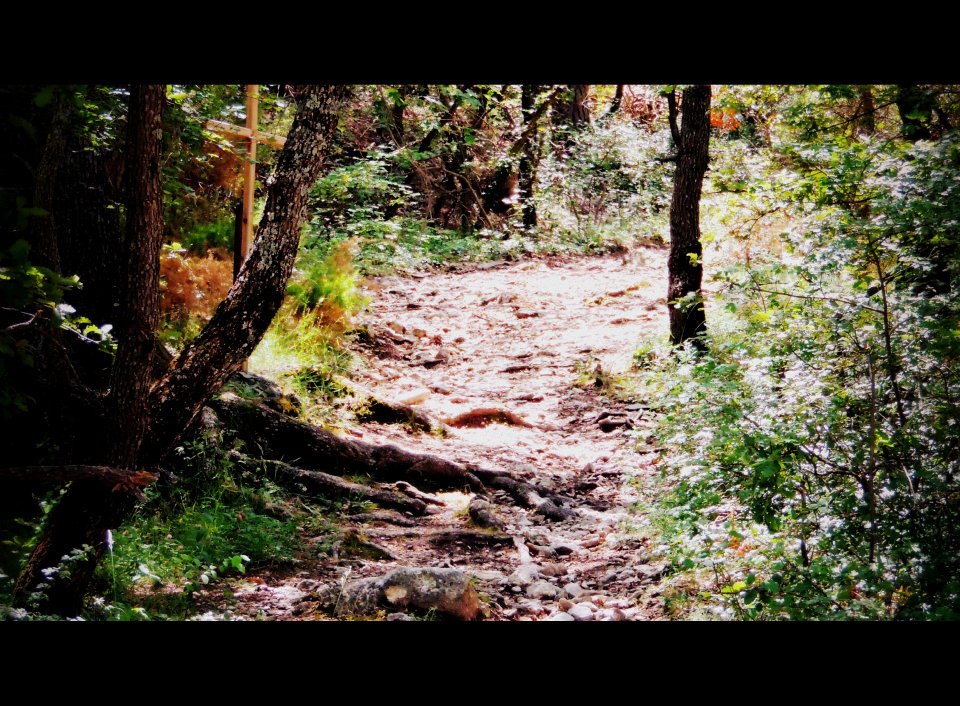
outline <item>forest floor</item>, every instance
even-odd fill
[[[377,278],[366,283],[372,303],[365,315],[370,328],[386,328],[393,343],[387,350],[357,349],[363,360],[353,379],[379,398],[404,403],[446,424],[446,434],[415,431],[409,424],[349,423],[342,432],[366,442],[394,444],[408,450],[513,473],[565,498],[574,516],[556,522],[498,496],[496,507],[512,543],[486,543],[469,516],[470,491],[436,493],[428,515],[403,521],[364,521],[353,528],[356,536],[385,550],[382,555],[328,557],[298,566],[295,574],[251,576],[234,590],[231,611],[241,616],[281,620],[329,619],[329,612],[309,599],[317,587],[365,577],[380,576],[397,567],[449,567],[473,577],[488,620],[645,620],[663,618],[656,585],[666,566],[656,559],[641,517],[630,509],[638,498],[632,477],[656,472],[659,455],[649,434],[654,422],[643,401],[616,391],[618,376],[629,369],[640,338],[665,333],[666,250],[640,247],[625,253],[595,257],[554,257],[486,265],[447,273]]]

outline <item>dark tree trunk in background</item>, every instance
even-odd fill
[[[127,145],[125,242],[121,254],[123,264],[119,289],[119,307],[116,322],[118,349],[110,380],[110,394],[113,441],[109,462],[120,467],[128,467],[135,463],[144,436],[149,425],[148,395],[151,368],[143,362],[150,360],[160,313],[159,261],[163,230],[161,167],[162,128],[161,121],[165,97],[165,85],[133,86],[130,98]]]
[[[609,109],[609,115],[615,115],[621,108],[624,89],[624,85],[621,84],[616,86],[615,94]]]
[[[575,127],[579,127],[590,123],[590,113],[586,102],[589,96],[590,85],[571,85],[573,96],[570,106],[570,123]]]
[[[676,167],[670,211],[670,225],[671,245],[668,267],[669,273],[668,301],[671,341],[675,345],[680,345],[691,338],[700,350],[706,346],[699,337],[706,332],[705,314],[701,297],[702,267],[701,261],[702,247],[700,240],[699,206],[704,176],[708,165],[710,129],[709,116],[711,93],[709,85],[697,85],[684,90],[682,96],[682,126],[678,128],[675,95],[669,96],[671,130],[675,138],[677,148]],[[691,294],[695,297],[693,303],[679,308],[673,302]]]
[[[535,137],[531,137],[524,145],[518,165],[518,194],[522,209],[523,225],[528,228],[536,227],[538,221],[534,195],[540,143]],[[535,103],[542,86],[530,84],[523,84],[521,94],[521,107],[524,129],[529,126],[535,111]]]
[[[923,87],[914,85],[900,84],[897,88],[896,104],[899,112],[902,124],[901,132],[904,137],[912,142],[931,139],[929,125],[935,102],[929,91]]]
[[[103,406],[108,410],[106,427],[117,432],[99,458],[86,463],[106,462],[133,470],[152,467],[178,443],[206,400],[235,372],[254,349],[281,304],[297,250],[309,189],[319,174],[343,104],[351,89],[341,86],[313,86],[300,90],[298,111],[268,191],[264,212],[251,252],[231,290],[203,332],[183,351],[161,380],[149,388],[152,341],[145,335],[156,327],[160,213],[158,112],[164,96],[163,86],[144,86],[132,89],[127,156],[128,192],[127,230],[122,287],[125,293],[121,315],[124,330],[111,379],[112,389]],[[39,585],[46,595],[42,609],[61,615],[77,614],[103,548],[105,529],[118,528],[134,508],[139,494],[138,484],[106,483],[92,479],[74,482],[48,517],[42,537],[17,582],[14,599],[23,604]],[[85,545],[89,548],[53,581],[45,581],[43,570],[58,566],[63,556],[74,554]]]
[[[873,135],[876,130],[876,124],[875,115],[876,109],[872,86],[862,86],[860,89],[861,100],[858,109],[857,132],[864,135]]]
[[[120,288],[122,304],[117,322],[119,344],[106,405],[111,445],[105,454],[110,465],[122,468],[132,467],[149,424],[147,401],[150,381],[150,361],[154,344],[154,333],[159,321],[159,259],[162,231],[162,195],[160,179],[161,119],[165,97],[165,85],[133,86],[128,110],[126,243]],[[98,561],[103,552],[105,531],[118,526],[135,506],[137,494],[119,483],[114,489],[96,480],[81,480],[73,483],[47,518],[43,536],[18,578],[14,596],[21,601],[39,585],[45,588],[44,608],[60,615],[77,614]],[[57,565],[62,558],[86,546],[53,580],[43,581],[43,570]]]

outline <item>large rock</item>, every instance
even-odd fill
[[[398,568],[383,576],[348,582],[341,588],[338,583],[318,593],[322,603],[334,607],[338,615],[369,612],[381,608],[386,608],[392,612],[412,610],[423,612],[434,610],[439,614],[461,620],[474,620],[481,616],[479,595],[473,585],[471,577],[456,569],[422,568]]]

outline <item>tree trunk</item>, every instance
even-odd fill
[[[616,86],[615,94],[610,106],[608,114],[613,115],[617,113],[621,108],[624,89],[624,85],[621,84]]]
[[[348,88],[340,86],[307,87],[302,92],[298,112],[276,171],[252,251],[230,292],[200,336],[186,348],[160,382],[148,391],[157,307],[160,208],[159,157],[160,134],[159,116],[164,94],[163,86],[134,87],[129,114],[127,244],[122,321],[124,330],[112,376],[106,427],[116,433],[102,454],[126,467],[151,467],[176,445],[207,399],[235,372],[255,347],[281,304],[296,253],[309,189],[319,173]],[[43,609],[62,615],[77,614],[101,553],[106,529],[118,527],[132,512],[139,496],[139,488],[119,483],[110,490],[97,480],[81,480],[73,483],[49,516],[40,541],[18,579],[13,596],[20,604],[39,591]]]
[[[570,123],[575,127],[579,127],[590,123],[590,113],[586,103],[589,96],[590,85],[578,85],[570,85],[573,92],[573,98],[570,105]]]
[[[530,138],[525,142],[518,166],[518,183],[519,199],[522,206],[522,216],[524,228],[533,228],[537,226],[538,220],[534,196],[537,169],[538,163],[539,141],[534,138]],[[533,119],[536,98],[542,88],[538,85],[523,84],[521,95],[521,106],[524,128],[528,127]]]
[[[682,128],[677,129],[675,99],[669,100],[671,127],[677,146],[676,167],[670,213],[671,249],[668,264],[669,276],[668,299],[671,341],[675,346],[691,339],[699,350],[705,349],[701,336],[707,332],[701,292],[702,275],[699,208],[703,180],[709,159],[709,114],[711,91],[709,85],[697,85],[682,91]],[[692,300],[678,307],[676,301],[692,294]]]
[[[128,114],[127,161],[127,224],[124,278],[120,286],[122,305],[117,323],[120,330],[118,351],[111,378],[111,388],[107,403],[111,445],[105,455],[110,464],[124,469],[133,466],[149,423],[147,402],[150,379],[150,361],[154,344],[154,333],[159,320],[159,254],[162,231],[160,164],[162,134],[160,127],[165,95],[164,85],[133,86]],[[41,592],[43,609],[61,615],[77,614],[104,547],[105,531],[117,526],[134,508],[139,493],[118,483],[112,490],[95,479],[74,482],[47,519],[42,537],[18,579],[14,594],[16,601],[25,602],[31,592]],[[43,575],[58,564],[59,568],[51,577]],[[64,563],[63,557],[73,557]]]
[[[876,130],[876,122],[875,117],[876,107],[872,87],[868,85],[860,87],[860,94],[861,98],[860,103],[857,109],[858,115],[856,126],[856,132],[865,135],[873,135]]]
[[[114,466],[127,467],[135,464],[143,438],[149,426],[148,392],[151,381],[149,365],[143,363],[151,359],[155,332],[159,323],[160,297],[159,261],[163,229],[161,171],[162,128],[161,121],[165,98],[165,85],[132,87],[128,114],[126,231],[119,294],[120,305],[116,324],[118,348],[111,376],[109,396],[113,446],[108,459]]]
[[[933,102],[928,91],[920,86],[902,84],[897,86],[896,104],[902,121],[901,135],[912,142],[931,139],[931,134],[929,126],[933,109]]]

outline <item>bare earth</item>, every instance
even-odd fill
[[[593,383],[598,366],[606,374],[627,370],[641,336],[665,333],[666,250],[636,249],[625,255],[530,260],[467,271],[414,277],[384,277],[370,283],[368,323],[390,331],[397,346],[392,355],[365,350],[357,380],[379,398],[406,403],[438,420],[455,424],[459,416],[477,409],[511,413],[479,426],[450,426],[446,436],[414,431],[402,424],[363,424],[346,430],[366,442],[395,444],[414,451],[517,473],[566,498],[576,516],[555,522],[500,497],[496,503],[514,543],[488,546],[469,541],[444,545],[429,541],[434,532],[474,527],[466,511],[471,492],[436,494],[443,503],[410,527],[372,521],[355,526],[360,537],[385,549],[394,559],[326,558],[292,577],[255,579],[236,591],[238,613],[282,620],[323,619],[328,616],[305,599],[315,587],[344,579],[381,575],[396,567],[453,567],[477,577],[480,592],[488,597],[486,619],[501,620],[643,620],[660,618],[655,585],[664,567],[652,561],[642,530],[643,517],[628,510],[637,497],[629,478],[655,471],[657,458],[646,438],[652,422],[640,399],[630,403],[614,400]]]

